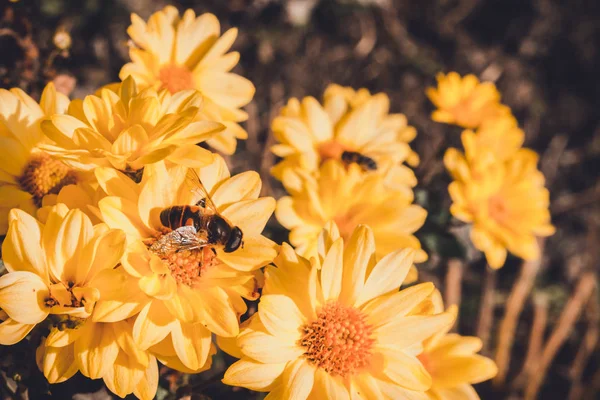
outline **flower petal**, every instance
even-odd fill
[[[14,209],[10,211],[9,221],[11,221],[7,235],[2,245],[2,258],[8,271],[29,271],[38,275],[47,281],[48,279],[48,273],[43,252],[41,246],[41,237],[42,225],[33,217],[22,210]]]
[[[398,385],[410,390],[421,391],[426,391],[432,386],[432,379],[428,372],[415,356],[411,356],[399,350],[393,350],[389,349],[384,354],[385,366],[383,371],[386,376]]]
[[[300,329],[306,322],[304,317],[292,299],[284,295],[276,294],[268,294],[262,296],[259,306],[259,314],[260,320],[269,333],[278,336],[289,338],[296,340],[300,339]]]
[[[140,312],[136,318],[133,328],[132,334],[135,342],[140,349],[145,350],[160,342],[170,333],[174,326],[174,319],[164,305],[161,300],[153,300],[147,304]]]
[[[42,350],[44,352],[43,359],[43,372],[48,382],[53,384],[63,382],[72,377],[78,370],[78,365],[75,359],[74,350],[74,345],[70,345],[61,347],[46,347],[45,344],[40,346],[45,346]]]
[[[293,400],[306,400],[313,388],[316,370],[316,367],[300,357],[287,365],[282,376],[282,382],[284,390],[282,398]]]
[[[200,323],[194,324],[185,323],[175,319],[171,334],[174,348],[178,357],[185,366],[193,370],[201,369],[208,362],[208,358],[211,347],[211,332]]]
[[[360,224],[354,231],[350,239],[346,245],[344,253],[344,263],[342,283],[342,292],[339,299],[351,304],[358,298],[364,287],[366,273],[370,265],[374,264],[375,252],[375,243],[372,231],[369,227]]]
[[[397,349],[405,349],[415,344],[424,340],[437,332],[450,326],[455,321],[455,315],[447,312],[431,316],[408,316],[397,318],[390,322],[378,328],[375,332],[379,346],[383,348],[387,346],[392,346]]]
[[[36,324],[26,324],[20,323],[10,318],[0,323],[0,345],[11,345],[15,344],[19,342],[28,335],[30,331],[34,328]]]
[[[49,295],[49,289],[41,278],[37,275],[28,271],[15,271],[0,277],[0,308],[11,318],[18,322],[26,324],[37,324],[46,318],[49,312],[49,308],[44,304]]]
[[[103,377],[113,365],[119,352],[119,347],[115,339],[112,328],[109,324],[95,323],[88,321],[86,326],[79,329],[85,329],[78,340],[75,341],[74,346],[75,357],[79,368],[82,374],[92,379],[97,379]]]
[[[342,238],[338,238],[331,246],[327,254],[326,255],[321,268],[321,282],[323,297],[324,301],[335,300],[339,297],[342,287],[342,281],[344,261],[344,242]]]
[[[435,287],[430,281],[425,283],[416,285],[390,295],[377,298],[366,304],[363,309],[363,313],[367,315],[367,319],[374,328],[393,322],[397,318],[402,317],[406,315],[430,295],[434,291]]]
[[[242,359],[231,365],[226,371],[222,382],[228,385],[245,387],[251,390],[260,391],[270,391],[273,387],[276,381],[283,373],[286,363],[266,364],[249,359]]]

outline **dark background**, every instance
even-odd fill
[[[336,83],[389,94],[392,112],[403,112],[419,132],[413,146],[423,161],[416,171],[419,181],[415,200],[429,210],[429,219],[418,235],[430,254],[430,261],[420,268],[422,279],[431,280],[442,289],[449,257],[465,258],[469,264],[463,278],[460,334],[475,334],[485,264],[464,240],[465,228],[450,218],[447,188],[449,180],[442,163],[443,152],[450,146],[460,147],[460,129],[430,121],[432,107],[424,93],[438,71],[468,73],[495,82],[526,134],[525,146],[538,150],[551,194],[552,218],[558,232],[546,242],[543,262],[533,292],[549,299],[548,337],[583,271],[598,271],[598,228],[600,221],[600,78],[600,1],[596,0],[396,0],[315,0],[293,1],[246,0],[218,1],[102,0],[46,0],[9,2],[4,0],[0,4],[0,87],[21,87],[36,98],[48,80],[59,79],[75,86],[71,97],[83,97],[104,84],[118,80],[119,69],[128,60],[126,31],[131,11],[145,18],[167,4],[217,14],[224,30],[235,25],[241,30],[232,50],[241,52],[241,62],[234,70],[256,84],[256,98],[247,108],[250,118],[245,125],[250,136],[227,161],[235,172],[252,169],[262,173],[265,194],[278,198],[284,194],[280,185],[269,177],[269,169],[276,161],[267,148],[274,142],[269,130],[270,121],[289,97],[321,96],[327,84]],[[0,349],[0,369],[10,377],[16,372],[23,378],[20,388],[27,388],[30,398],[44,398],[48,389],[57,400],[100,389],[101,382],[88,382],[80,376],[68,382],[48,388],[36,372],[29,343]],[[570,333],[549,370],[539,398],[566,399],[573,382],[569,370],[586,332],[598,323],[598,307],[589,305]],[[160,385],[173,391],[158,393],[171,399],[191,392],[215,398],[263,398],[249,392],[225,387],[218,380],[230,359],[219,354],[212,372],[189,378],[165,373]],[[522,314],[516,334],[508,385],[494,390],[489,383],[476,386],[483,399],[519,399],[522,388],[509,384],[521,368],[532,320],[531,297]],[[495,295],[495,328],[504,314],[503,303],[518,276],[521,261],[511,257],[498,274]],[[597,343],[592,343],[592,355],[580,378],[592,399],[600,388],[600,359]],[[57,51],[51,41],[55,30],[62,26],[70,31],[74,44],[68,53]],[[286,232],[272,220],[266,233],[279,242],[287,240]],[[598,290],[591,301],[597,305]],[[494,345],[496,328],[492,330],[492,341]]]

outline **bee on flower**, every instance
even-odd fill
[[[134,317],[133,336],[135,343],[143,350],[148,350],[160,361],[181,370],[198,372],[206,368],[214,349],[211,340],[211,333],[226,337],[236,336],[239,331],[239,316],[247,311],[243,298],[256,299],[262,283],[260,268],[272,261],[276,254],[276,244],[260,234],[276,206],[273,198],[259,198],[261,183],[257,173],[247,172],[231,177],[223,159],[217,156],[213,164],[196,171],[205,190],[198,193],[189,183],[189,169],[180,165],[167,166],[162,162],[146,166],[141,184],[135,184],[121,172],[111,168],[98,168],[95,172],[99,183],[108,196],[100,200],[98,205],[103,221],[110,227],[124,230],[128,245],[122,260],[122,267],[111,271],[113,286],[102,292],[93,317],[94,322],[114,322]]]
[[[418,164],[418,157],[408,144],[416,137],[416,129],[408,125],[406,117],[402,114],[389,114],[389,98],[383,93],[372,95],[365,89],[355,90],[337,85],[331,85],[325,90],[324,101],[322,105],[313,97],[307,97],[300,100],[292,97],[272,123],[272,130],[275,138],[279,143],[271,147],[272,153],[284,159],[272,168],[272,174],[290,188],[299,189],[287,175],[288,170],[300,168],[315,174],[324,162],[331,159],[343,162],[347,165],[357,165],[367,172],[374,172],[388,177],[387,184],[409,191],[417,184],[413,171],[402,163]]]
[[[165,89],[172,94],[185,90],[195,89],[201,93],[204,99],[203,115],[210,120],[222,122],[227,128],[207,140],[207,144],[216,149],[227,154],[234,154],[238,140],[247,138],[247,133],[238,123],[246,120],[248,116],[240,107],[247,105],[253,98],[255,90],[254,85],[248,80],[237,74],[230,72],[238,62],[240,57],[238,52],[228,52],[237,37],[237,29],[233,28],[227,31],[221,37],[219,20],[212,14],[207,13],[197,16],[190,8],[181,16],[174,6],[167,6],[162,10],[152,14],[147,23],[136,14],[131,15],[132,22],[127,31],[134,44],[129,50],[131,62],[124,65],[120,72],[120,79],[132,77],[140,90],[151,87],[156,90]]]
[[[431,388],[432,378],[417,357],[415,351],[425,339],[451,326],[455,316],[448,312],[435,315],[419,313],[417,307],[434,289],[433,283],[425,283],[398,291],[410,269],[415,253],[412,249],[398,250],[377,261],[374,235],[368,227],[360,226],[351,235],[346,246],[344,237],[336,236],[333,231],[323,233],[319,255],[309,261],[295,253],[289,245],[283,243],[281,252],[275,261],[276,267],[267,267],[265,274],[265,287],[256,313],[238,337],[237,344],[242,357],[225,372],[224,383],[270,393],[268,398],[320,399],[381,398],[404,399],[427,399],[425,392]]]
[[[472,224],[471,239],[475,247],[484,252],[490,267],[499,268],[504,265],[508,251],[526,260],[539,259],[540,251],[537,237],[550,236],[556,231],[550,221],[549,202],[549,192],[544,186],[545,180],[543,175],[537,168],[538,156],[534,151],[527,149],[520,149],[503,162],[496,162],[485,168],[477,168],[478,162],[470,162],[467,157],[456,149],[450,148],[445,154],[444,163],[454,179],[448,188],[453,203],[449,211],[460,220]]]
[[[429,87],[425,93],[437,108],[430,116],[434,121],[461,126],[465,128],[474,129],[480,126],[483,121],[488,118],[507,116],[511,114],[510,109],[500,103],[500,93],[492,82],[480,82],[478,78],[471,74],[461,77],[457,72],[450,72],[446,74],[440,73],[436,76],[438,84],[437,88]]]
[[[56,194],[65,186],[82,180],[82,176],[64,163],[51,157],[47,152],[41,150],[41,146],[48,141],[40,128],[40,120],[52,115],[65,113],[70,100],[64,95],[56,91],[53,84],[49,83],[43,91],[39,104],[19,88],[14,88],[10,90],[0,89],[0,235],[6,234],[8,227],[8,214],[11,208],[19,208],[33,215],[42,205],[44,199],[47,195]]]
[[[364,174],[358,165],[345,166],[337,160],[328,160],[320,168],[316,176],[302,170],[297,170],[294,179],[298,181],[297,187],[301,188],[297,193],[287,186],[288,181],[283,182],[292,195],[283,197],[277,201],[276,217],[283,226],[291,230],[289,237],[290,243],[296,247],[298,253],[308,258],[316,253],[319,235],[324,226],[331,221],[335,222],[341,236],[348,240],[356,227],[361,224],[368,225],[371,229],[378,244],[377,249],[378,258],[400,248],[415,248],[415,262],[427,261],[427,253],[421,249],[420,241],[413,235],[424,223],[427,215],[426,210],[412,203],[413,198],[412,191],[405,192],[392,190],[385,183],[385,178],[377,174]],[[416,278],[416,270],[413,270],[411,276]]]
[[[151,88],[139,90],[133,79],[129,78],[119,84],[102,88],[95,94],[87,96],[84,100],[73,100],[64,115],[57,114],[49,117],[41,123],[42,130],[54,143],[43,146],[44,151],[73,168],[84,171],[90,171],[98,167],[112,167],[125,173],[139,182],[144,166],[163,160],[193,167],[201,167],[209,164],[214,160],[212,152],[195,145],[206,140],[224,128],[222,124],[210,121],[199,121],[195,119],[202,109],[203,99],[199,92],[192,90],[181,91],[173,95],[164,90],[158,92]]]
[[[476,354],[482,347],[482,341],[478,337],[464,336],[453,333],[448,333],[452,326],[450,325],[434,334],[423,342],[422,350],[417,357],[421,362],[432,378],[432,386],[427,393],[429,400],[442,400],[465,399],[479,400],[479,396],[472,385],[491,379],[497,374],[497,367],[492,359]],[[443,301],[440,293],[436,288],[430,296],[427,302],[431,305],[433,314],[437,314],[444,311]],[[454,315],[458,314],[456,306],[451,306],[446,311]]]

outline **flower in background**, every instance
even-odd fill
[[[510,109],[500,103],[500,94],[493,83],[489,82],[480,83],[479,79],[475,76],[470,74],[462,78],[457,72],[451,72],[446,75],[439,73],[436,78],[438,82],[438,88],[428,88],[426,94],[437,108],[430,116],[434,121],[461,126],[467,128],[476,128],[487,118],[510,115]]]
[[[212,153],[195,145],[208,139],[223,128],[222,124],[210,121],[195,121],[203,102],[202,96],[196,90],[188,90],[172,95],[166,91],[157,92],[151,88],[139,91],[133,79],[129,78],[120,84],[102,88],[96,94],[87,96],[84,100],[76,100],[72,101],[65,115],[54,115],[43,121],[41,125],[44,132],[55,144],[42,146],[45,151],[72,167],[80,170],[89,171],[99,167],[111,167],[124,172],[137,181],[146,165],[163,160],[192,167],[200,167],[210,164],[213,160]]]
[[[278,221],[286,228],[291,230],[289,237],[290,243],[296,247],[299,254],[308,257],[316,254],[318,238],[321,231],[330,220],[335,222],[341,236],[348,240],[356,227],[360,224],[368,225],[372,230],[378,244],[376,253],[381,257],[400,248],[412,248],[416,250],[415,261],[422,262],[427,259],[427,255],[421,248],[419,240],[413,235],[424,223],[427,213],[424,209],[417,205],[412,204],[412,192],[395,191],[386,186],[384,178],[376,174],[365,174],[359,166],[353,164],[347,167],[335,160],[328,160],[320,168],[316,177],[306,171],[297,170],[295,178],[298,182],[299,191],[295,192],[284,183],[291,196],[285,196],[278,200],[276,214]]]
[[[220,214],[243,232],[243,245],[232,252],[219,245],[201,247],[179,248],[186,243],[179,241],[172,251],[163,251],[163,246],[154,247],[154,243],[164,243],[175,232],[161,224],[160,211],[173,206],[194,206],[202,199],[188,182],[189,172],[186,167],[174,165],[168,168],[161,162],[146,167],[140,184],[135,184],[123,174],[111,168],[98,168],[95,173],[99,183],[108,196],[98,202],[103,221],[110,227],[122,229],[126,233],[128,245],[120,268],[113,270],[109,281],[114,283],[102,293],[92,318],[97,322],[113,322],[136,316],[133,331],[134,342],[143,350],[151,350],[160,361],[175,363],[175,359],[188,370],[199,371],[205,368],[212,350],[211,333],[221,336],[236,336],[239,331],[238,317],[247,311],[243,298],[256,300],[262,279],[259,269],[270,262],[276,255],[276,244],[260,234],[276,206],[273,198],[259,198],[261,182],[257,172],[247,172],[231,177],[223,159],[217,155],[214,163],[200,170],[198,174]],[[198,230],[198,236],[205,239],[208,232]]]
[[[451,325],[455,316],[448,312],[435,315],[408,315],[435,289],[432,283],[424,283],[398,292],[409,271],[415,251],[411,249],[397,250],[377,262],[374,236],[368,227],[361,226],[356,229],[345,247],[343,238],[324,237],[321,241],[325,243],[323,260],[319,263],[309,261],[297,255],[288,244],[283,244],[281,253],[275,261],[277,268],[268,266],[265,275],[265,285],[257,313],[238,337],[237,343],[244,357],[226,371],[223,383],[271,393],[269,397],[302,399],[363,398],[426,399],[425,391],[431,387],[431,378],[416,356],[414,350],[427,338]]]
[[[218,150],[228,154],[234,154],[236,146],[236,139],[247,139],[247,132],[237,124],[246,120],[249,116],[239,108],[246,105],[252,100],[255,89],[250,81],[236,74],[230,72],[238,62],[240,57],[238,52],[227,52],[237,37],[237,29],[232,28],[220,36],[220,23],[214,15],[207,13],[197,17],[192,9],[187,9],[181,18],[177,9],[172,6],[168,6],[150,16],[147,23],[136,14],[131,15],[132,24],[128,29],[128,33],[135,45],[129,49],[131,61],[120,70],[121,79],[132,76],[140,88],[153,87],[156,91],[164,87],[172,94],[182,90],[195,89],[201,92],[204,99],[203,115],[211,120],[222,122],[227,128],[208,140],[208,144]]]
[[[497,367],[492,359],[476,354],[482,347],[482,341],[477,337],[463,336],[449,332],[451,325],[444,328],[423,342],[423,351],[417,356],[432,378],[432,387],[427,393],[430,400],[444,400],[465,399],[478,400],[479,396],[472,385],[491,379],[497,374]],[[433,307],[433,313],[437,314],[444,311],[443,302],[439,291],[435,290],[430,297]],[[450,306],[446,312],[457,315],[457,306]]]
[[[8,214],[10,209],[15,208],[22,209],[33,215],[42,204],[44,197],[49,194],[57,194],[63,186],[77,182],[80,176],[65,164],[52,158],[38,147],[46,141],[40,127],[40,122],[44,117],[65,112],[69,104],[69,98],[57,92],[53,84],[49,83],[44,90],[39,104],[20,89],[14,88],[10,90],[0,89],[0,235],[6,234],[8,227]]]
[[[550,224],[549,199],[549,192],[544,186],[545,180],[543,174],[537,169],[538,155],[529,149],[520,149],[505,161],[494,163],[483,169],[472,167],[478,163],[472,163],[458,150],[451,148],[445,153],[444,162],[454,179],[448,188],[453,203],[450,210],[455,217],[465,222],[472,223],[471,240],[476,247],[485,253],[489,265],[493,268],[499,268],[504,265],[508,250],[526,260],[536,259],[540,257],[540,251],[536,236],[551,236],[556,229]]]
[[[325,93],[325,100],[322,106],[314,97],[307,97],[300,101],[293,97],[273,121],[272,128],[275,138],[280,142],[271,148],[274,154],[284,159],[272,168],[272,174],[290,188],[298,189],[286,174],[290,169],[299,168],[316,173],[323,162],[330,159],[341,161],[347,164],[357,164],[366,171],[375,172],[389,177],[386,183],[409,190],[417,184],[413,171],[401,163],[406,162],[412,165],[418,164],[418,156],[411,150],[409,143],[416,137],[416,129],[408,125],[406,117],[402,114],[389,114],[389,98],[383,93],[372,95],[364,88],[356,92],[352,89],[330,84]]]

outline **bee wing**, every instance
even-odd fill
[[[200,178],[194,169],[189,168],[186,174],[185,182],[195,194],[198,200],[197,200],[196,204],[212,214],[218,214],[217,208],[213,202],[207,190],[203,184]]]

